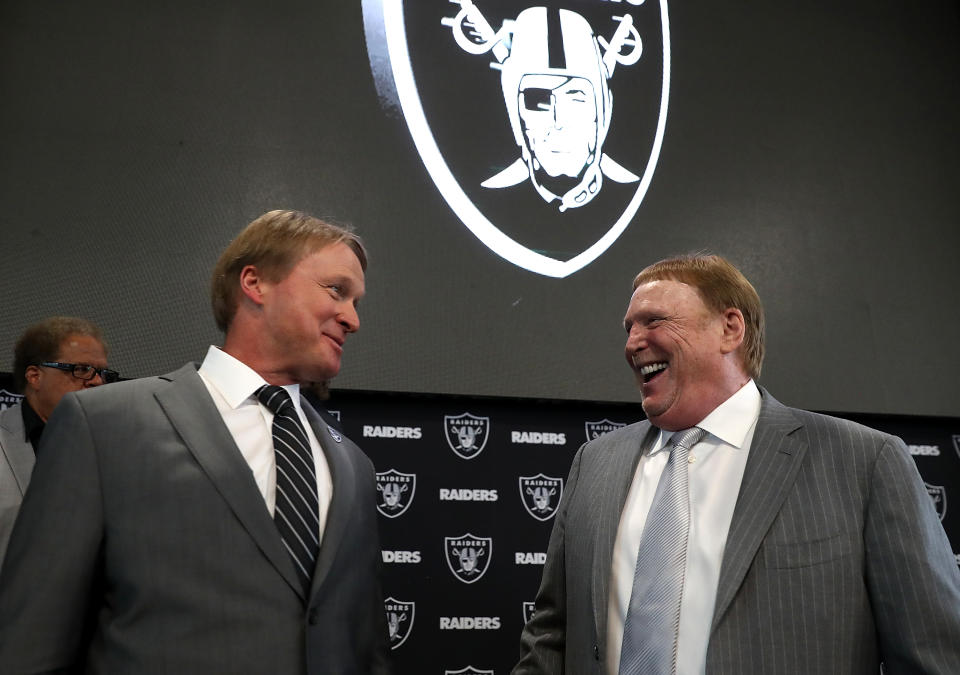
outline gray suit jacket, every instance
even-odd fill
[[[944,532],[913,461],[901,439],[846,421],[785,407],[762,389],[762,405],[723,557],[706,663],[707,675],[830,673],[877,675],[882,659],[888,673],[960,674],[960,574]],[[605,641],[612,552],[623,505],[641,453],[654,440],[656,430],[646,421],[610,433],[583,446],[575,457],[553,529],[535,614],[522,633],[522,657],[514,674],[605,673]]]
[[[30,442],[26,441],[21,408],[22,403],[0,411],[0,565],[2,565],[9,538],[25,492],[28,486],[35,459],[34,450]]]
[[[65,396],[47,424],[32,482],[21,509],[0,578],[0,672],[10,675],[62,670],[94,673],[257,674],[364,675],[387,672],[388,636],[380,584],[381,555],[377,534],[375,479],[372,463],[347,439],[331,431],[308,405],[303,406],[330,465],[333,495],[309,598],[305,601],[292,564],[253,478],[193,364],[165,376],[125,382]]]

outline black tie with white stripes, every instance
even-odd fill
[[[286,390],[279,386],[265,385],[256,391],[257,399],[274,414],[272,430],[276,462],[276,502],[274,519],[284,544],[290,554],[304,590],[304,597],[308,598],[314,568],[319,549],[319,526],[317,484],[313,456],[305,431],[299,419],[293,402]]]

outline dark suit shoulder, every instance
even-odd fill
[[[580,452],[584,461],[588,461],[593,457],[609,455],[624,451],[631,452],[639,447],[652,431],[656,431],[647,420],[643,420],[620,428],[615,429],[585,443],[581,448]]]
[[[175,386],[187,385],[179,390],[183,394],[192,394],[208,402],[213,410],[213,402],[197,372],[197,364],[188,364],[182,368],[166,375],[139,378],[69,393],[65,395],[63,401],[70,401],[68,405],[60,404],[51,417],[51,423],[57,418],[61,408],[67,409],[74,408],[74,402],[85,417],[101,419],[105,416],[110,419],[111,425],[125,426],[136,425],[143,415],[152,415],[158,408],[157,395]]]
[[[161,376],[152,376],[113,383],[109,385],[83,390],[77,393],[83,395],[85,400],[94,400],[99,397],[106,398],[120,398],[141,395],[145,393],[151,393],[170,385],[171,381]]]
[[[813,437],[825,437],[831,439],[835,446],[867,446],[879,448],[888,443],[903,443],[899,438],[890,434],[853,421],[820,413],[796,409],[791,410],[807,431],[807,435]]]
[[[806,442],[811,450],[826,449],[833,451],[842,451],[846,450],[867,451],[874,456],[886,445],[904,445],[901,439],[889,434],[846,419],[786,406],[778,401],[761,387],[762,403],[758,428],[765,427],[777,428],[787,435]]]
[[[800,441],[806,448],[805,464],[813,469],[812,475],[837,477],[842,481],[845,477],[848,490],[867,491],[881,458],[894,459],[899,466],[914,466],[904,441],[892,435],[845,419],[798,409],[788,409],[792,419],[796,421],[796,429],[788,434],[788,438]]]

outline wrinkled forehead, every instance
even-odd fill
[[[644,309],[654,311],[664,311],[675,312],[683,309],[697,311],[707,312],[708,309],[699,290],[694,286],[683,282],[670,279],[654,279],[641,284],[634,290],[628,303],[627,314]]]

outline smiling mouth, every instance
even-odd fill
[[[644,384],[649,383],[667,369],[669,363],[665,362],[659,362],[655,363],[651,363],[641,367],[639,370],[641,376]]]

